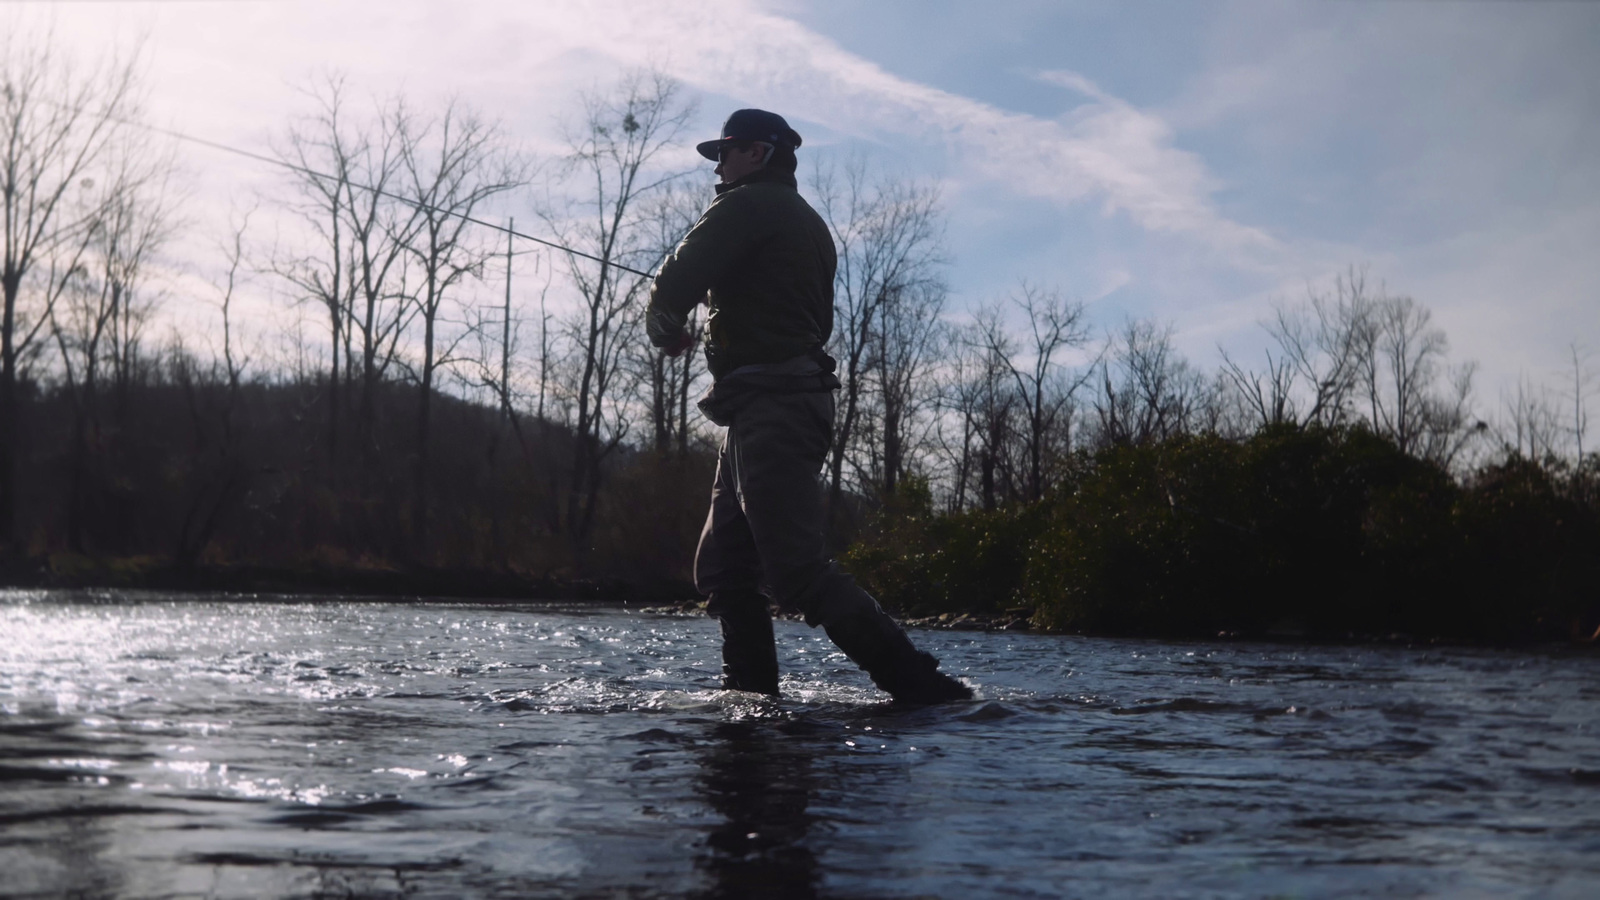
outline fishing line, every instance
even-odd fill
[[[581,257],[632,274],[649,278],[652,274],[569,247],[553,241],[530,235],[462,213],[433,206],[374,186],[346,180],[350,186],[432,213],[460,218],[470,223],[549,247],[574,256]],[[283,168],[313,177],[339,183],[342,179],[288,161],[147,123],[118,118],[118,122],[165,135],[181,141],[189,142]]]

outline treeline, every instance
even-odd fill
[[[1037,626],[1090,633],[1177,636],[1305,636],[1342,639],[1390,636],[1507,641],[1568,638],[1592,641],[1600,624],[1600,460],[1592,453],[1581,467],[1512,455],[1457,479],[1437,464],[1408,455],[1361,424],[1337,428],[1281,424],[1235,440],[1210,432],[1085,450],[1043,500],[996,509],[934,515],[926,495],[904,504],[846,556],[850,569],[888,603],[909,614],[970,613],[1005,619],[1028,618]]]
[[[1521,388],[1492,423],[1472,411],[1471,368],[1448,366],[1446,337],[1416,301],[1373,289],[1353,271],[1328,293],[1278,308],[1264,327],[1271,343],[1257,369],[1224,355],[1219,371],[1204,374],[1174,352],[1169,333],[1137,321],[1098,345],[1088,363],[1051,369],[1051,348],[1068,345],[1081,309],[1026,291],[1016,300],[1034,342],[1018,367],[993,312],[978,316],[947,374],[975,373],[946,382],[929,400],[961,414],[930,420],[930,478],[909,478],[846,556],[847,566],[886,602],[909,614],[972,613],[1059,629],[1110,634],[1365,637],[1391,635],[1491,640],[1594,638],[1600,623],[1600,455],[1584,449],[1593,373],[1576,347],[1565,393]]]
[[[5,40],[0,200],[5,205],[0,386],[0,552],[16,572],[107,565],[182,572],[244,566],[350,571],[500,573],[549,582],[604,578],[684,583],[705,505],[716,435],[691,407],[706,376],[695,352],[673,360],[648,347],[639,327],[649,275],[708,200],[682,149],[695,106],[668,77],[644,70],[575,100],[560,153],[537,157],[462,100],[424,106],[402,96],[360,101],[337,75],[307,85],[304,114],[281,127],[273,146],[280,187],[236,212],[207,264],[209,289],[171,275],[190,200],[177,187],[176,149],[140,126],[136,65],[114,59],[87,71],[12,33]],[[1515,581],[1539,597],[1520,608],[1547,625],[1591,606],[1595,455],[1584,448],[1594,373],[1573,347],[1570,384],[1553,392],[1524,385],[1497,415],[1483,412],[1426,307],[1349,271],[1327,291],[1273,308],[1258,363],[1225,354],[1214,371],[1185,360],[1160,322],[1093,323],[1085,306],[1058,288],[1030,283],[966,313],[951,302],[940,197],[932,186],[878,173],[866,161],[810,157],[801,187],[831,227],[840,253],[833,342],[841,379],[834,446],[824,471],[840,551],[888,602],[911,612],[1018,610],[1051,627],[1172,633],[1275,629],[1483,633],[1493,617],[1475,612],[1433,629],[1444,605]],[[212,311],[202,331],[172,329],[175,300]],[[1542,535],[1516,557],[1490,552],[1501,535]],[[1461,609],[1498,609],[1514,592]]]
[[[209,290],[172,274],[190,199],[176,188],[176,150],[142,127],[136,65],[121,59],[76,69],[49,45],[7,36],[0,197],[5,205],[3,368],[0,379],[0,548],[23,568],[128,556],[184,571],[207,565],[499,570],[565,580],[617,575],[685,579],[705,502],[715,434],[691,407],[705,376],[697,351],[673,360],[650,348],[640,326],[649,274],[707,203],[704,164],[692,163],[681,132],[696,110],[670,78],[643,70],[575,99],[561,154],[537,157],[460,99],[429,108],[403,96],[359,100],[338,74],[306,85],[304,112],[276,133],[278,187],[236,211],[211,260]],[[828,474],[841,534],[904,472],[916,472],[924,377],[945,339],[940,209],[932,189],[869,172],[860,161],[811,169],[805,188],[826,212],[842,248],[837,352],[848,385]],[[201,330],[177,331],[169,313],[180,302],[213,310]],[[507,209],[533,210],[519,229]],[[277,305],[278,315],[261,315],[262,297]]]
[[[347,465],[325,453],[327,392],[323,383],[228,383],[220,371],[201,368],[191,357],[171,352],[150,364],[125,392],[107,397],[95,416],[87,459],[76,457],[78,413],[65,391],[39,396],[23,410],[28,432],[20,499],[37,540],[32,561],[51,564],[59,580],[105,579],[124,584],[175,583],[223,568],[276,583],[355,587],[388,583],[358,578],[362,572],[444,570],[465,577],[453,590],[481,594],[486,586],[560,589],[583,575],[638,584],[686,580],[689,548],[700,527],[712,460],[704,451],[678,458],[624,448],[608,463],[612,489],[604,493],[586,549],[589,568],[575,570],[558,524],[564,498],[554,474],[567,468],[571,431],[541,420],[514,423],[497,408],[438,394],[433,397],[434,438],[427,478],[430,525],[426,556],[419,556],[412,520],[415,459],[403,450],[413,441],[418,399],[409,385],[385,381],[378,389],[370,435],[375,450],[367,466]],[[473,573],[520,573],[521,582],[465,578]],[[435,590],[451,590],[447,581],[429,581]]]
[[[283,186],[236,214],[218,249],[212,288],[180,298],[215,310],[201,333],[164,332],[176,284],[169,252],[185,222],[172,147],[141,126],[135,65],[123,59],[76,69],[45,41],[5,38],[0,200],[4,201],[4,368],[0,375],[0,552],[19,573],[120,559],[123,568],[182,571],[228,565],[356,571],[391,569],[513,572],[546,582],[590,578],[685,579],[711,473],[703,436],[689,422],[693,359],[670,360],[649,348],[638,327],[648,272],[693,220],[699,206],[664,159],[693,110],[672,81],[652,72],[630,73],[605,92],[580,96],[562,157],[536,160],[461,100],[424,110],[402,96],[356,102],[341,76],[324,76],[305,89],[307,112],[282,128],[274,147]],[[537,243],[486,220],[518,198],[533,203]],[[272,298],[288,317],[240,316],[245,296]]]

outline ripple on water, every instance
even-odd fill
[[[22,895],[731,896],[778,884],[792,896],[1343,895],[1585,895],[1600,872],[1594,790],[1600,783],[1594,656],[1472,650],[1215,644],[917,632],[950,670],[975,683],[982,699],[930,709],[892,706],[816,632],[781,621],[782,701],[719,690],[714,624],[705,619],[553,606],[118,600],[27,593],[0,602],[0,867]]]

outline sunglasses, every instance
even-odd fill
[[[743,141],[732,141],[720,145],[717,151],[717,162],[725,163],[730,150],[737,149],[743,151],[748,150],[753,146],[759,146],[767,148],[762,162],[763,166],[770,159],[775,147],[767,143],[741,140]]]

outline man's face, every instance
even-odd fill
[[[719,163],[715,171],[721,178],[721,183],[728,184],[736,181],[761,168],[768,154],[769,146],[760,142],[747,144],[728,144],[723,146],[719,154]]]

